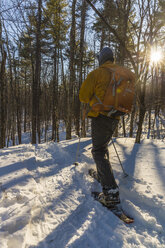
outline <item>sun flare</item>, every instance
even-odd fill
[[[152,49],[151,52],[150,56],[150,60],[152,64],[156,64],[160,63],[162,58],[162,54],[161,50],[156,49]]]

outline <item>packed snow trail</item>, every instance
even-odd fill
[[[74,139],[69,141],[63,141],[58,144],[52,142],[43,144],[37,146],[31,145],[21,145],[0,150],[0,244],[0,248],[82,248],[86,247],[93,248],[130,248],[134,247],[165,248],[165,180],[165,142],[156,140],[145,140],[139,145],[134,143],[134,139],[126,138],[119,138],[114,141],[125,171],[130,175],[124,179],[122,171],[112,145],[109,146],[110,157],[116,178],[120,188],[122,205],[124,210],[134,217],[135,222],[128,226],[124,224],[109,211],[95,201],[91,196],[91,190],[100,191],[101,187],[98,183],[88,176],[88,168],[95,168],[93,160],[91,156],[91,138],[86,138],[81,140],[78,166],[74,166],[78,139]]]

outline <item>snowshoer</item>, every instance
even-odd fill
[[[118,186],[115,179],[109,159],[108,145],[117,126],[120,118],[121,112],[117,111],[109,116],[109,112],[105,111],[100,111],[92,110],[92,106],[93,106],[98,102],[98,98],[102,101],[104,97],[107,86],[111,80],[112,75],[107,68],[111,68],[115,67],[114,60],[114,56],[112,50],[108,47],[104,47],[101,51],[98,58],[99,62],[99,68],[89,73],[86,79],[83,83],[80,90],[79,95],[80,101],[84,103],[90,103],[91,109],[88,114],[91,119],[91,126],[92,142],[93,146],[92,151],[93,158],[96,164],[97,171],[97,175],[102,187],[102,191],[99,195],[99,199],[105,206],[109,206],[120,203],[119,190]]]

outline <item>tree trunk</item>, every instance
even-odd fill
[[[57,50],[55,46],[54,51],[54,72],[52,86],[53,90],[51,91],[53,92],[52,97],[52,140],[55,141],[56,141],[56,136],[57,120],[57,106],[58,90],[57,73]]]
[[[133,137],[133,133],[134,121],[136,110],[135,111],[135,106],[134,104],[133,109],[131,114],[130,127],[129,137]]]
[[[142,130],[143,120],[144,122],[145,112],[146,112],[144,107],[141,105],[140,108],[139,113],[139,117],[138,130],[137,131],[135,143],[139,143],[140,144]]]
[[[148,131],[147,138],[149,139],[150,138],[151,130],[151,109],[149,106],[148,115]]]
[[[147,73],[146,73],[143,84],[141,82],[141,85],[139,85],[139,91],[140,89],[139,96],[139,101],[140,105],[139,110],[139,114],[138,129],[136,134],[136,138],[135,143],[140,143],[140,140],[142,131],[142,127],[146,111],[145,103],[145,99],[146,85],[146,81]]]
[[[142,127],[146,111],[146,105],[145,101],[146,91],[146,83],[148,74],[148,70],[149,70],[148,66],[146,64],[146,68],[143,69],[145,70],[144,77],[142,77],[142,81],[139,81],[139,83],[137,89],[137,94],[140,96],[138,97],[140,106],[139,109],[139,115],[138,130],[137,130],[135,143],[140,143],[140,140],[142,131]]]
[[[123,115],[122,119],[123,131],[123,136],[126,137],[126,133],[125,124],[125,120]]]
[[[41,41],[40,43],[41,36],[41,10],[42,0],[38,0],[38,11],[37,22],[36,41],[36,49],[35,68],[35,74],[32,86],[32,144],[36,144],[36,133],[38,130],[38,135],[39,141],[40,143],[40,127],[39,108],[39,92],[40,80],[41,62]]]
[[[101,34],[100,47],[100,51],[104,48],[105,36],[105,29],[103,27]]]
[[[18,64],[16,60],[14,60],[14,64],[15,80],[15,90],[16,106],[16,120],[17,128],[18,140],[19,144],[23,143],[21,141],[22,136],[21,138],[22,133],[21,130],[22,130],[21,125],[22,125],[21,110],[21,101],[20,96],[21,98],[20,89],[20,84],[17,69],[19,72],[19,61]]]
[[[26,132],[26,128],[27,118],[27,90],[26,85],[27,87],[27,81],[26,68],[25,69],[25,75],[24,90],[24,132]]]
[[[68,98],[67,111],[66,128],[66,140],[71,139],[72,122],[73,106],[73,86],[75,83],[75,38],[76,20],[75,12],[76,2],[78,0],[73,0],[72,3],[72,19],[70,35],[70,53],[69,70],[70,74],[69,83]]]
[[[5,146],[5,93],[4,95],[5,89],[5,71],[6,57],[6,53],[4,50],[2,53],[2,60],[0,70],[0,148],[6,147]]]
[[[76,133],[79,137],[80,135],[80,131],[79,133],[80,125],[80,107],[79,92],[83,79],[82,80],[83,70],[83,66],[84,48],[84,38],[85,28],[86,10],[86,2],[87,1],[83,0],[82,4],[81,15],[81,25],[80,42],[80,55],[79,72],[79,82],[76,96],[75,103],[75,119]]]
[[[86,137],[86,123],[85,123],[87,111],[87,104],[82,104],[82,113],[81,128],[81,137]]]
[[[161,73],[161,102],[163,109],[165,106],[165,73],[163,70]]]

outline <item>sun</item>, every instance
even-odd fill
[[[162,58],[162,53],[160,49],[157,49],[153,48],[152,50],[151,48],[150,58],[150,62],[153,64],[157,64],[161,62]]]

